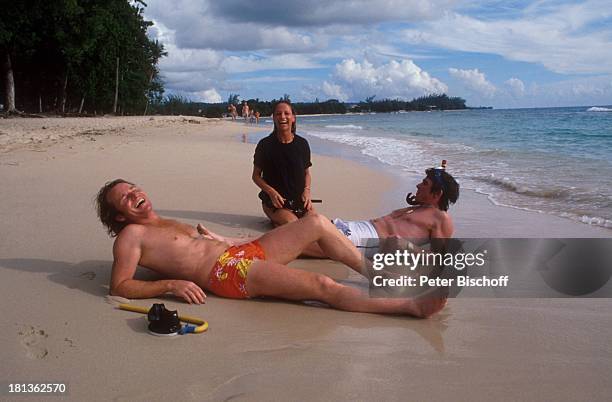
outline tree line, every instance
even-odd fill
[[[163,96],[164,90],[157,64],[166,54],[161,44],[148,38],[147,30],[153,23],[144,19],[145,1],[138,0],[0,0],[0,70],[2,74],[0,81],[0,103],[6,111],[15,112],[71,114],[75,113],[93,115],[109,113],[122,114],[175,114],[220,117],[227,113],[228,104],[235,104],[240,115],[242,102],[238,94],[231,94],[225,103],[211,104],[194,102],[180,95]],[[375,95],[356,103],[346,103],[333,99],[321,101],[293,103],[298,114],[343,114],[349,112],[380,112],[466,109],[465,100],[443,94],[433,94],[406,101],[395,99],[375,100]],[[263,116],[270,116],[276,100],[247,99],[249,107]],[[280,99],[290,99],[286,94]]]
[[[227,102],[221,103],[212,103],[193,102],[184,96],[176,95],[169,95],[151,107],[154,113],[164,115],[197,115],[212,118],[218,118],[222,117],[228,113],[229,104],[235,105],[239,116],[242,116],[242,102],[238,94],[230,94]],[[310,114],[343,114],[347,112],[347,108],[345,104],[333,99],[322,102],[302,102],[292,103],[297,114],[301,115]],[[273,99],[269,101],[261,100],[259,98],[246,100],[250,111],[259,112],[261,116],[271,116],[274,105],[280,100],[290,100],[289,95],[285,95],[278,99]]]
[[[160,79],[157,64],[160,58],[166,55],[161,44],[148,38],[146,32],[152,22],[144,20],[143,11],[146,5],[143,1],[113,0],[2,0],[0,19],[0,64],[3,77],[0,86],[1,102],[7,112],[19,111],[32,113],[143,114],[151,103],[160,103],[163,93],[163,85]]]
[[[383,113],[388,112],[413,111],[452,110],[466,109],[466,101],[459,97],[449,97],[445,94],[433,94],[413,99],[409,101],[404,101],[397,99],[374,100],[374,95],[361,102],[355,103],[345,103],[335,99],[330,99],[322,102],[317,99],[313,102],[300,102],[292,103],[298,115],[321,114],[367,113],[372,112]],[[230,94],[227,101],[223,103],[212,103],[192,102],[188,98],[178,95],[170,95],[161,100],[152,107],[153,113],[165,115],[186,115],[203,116],[213,118],[220,118],[227,114],[229,104],[235,104],[239,117],[242,113],[242,102],[238,94]],[[257,111],[263,116],[271,116],[273,105],[280,100],[290,100],[289,95],[285,95],[277,100],[265,101],[258,99],[250,99],[246,100],[250,110]]]
[[[387,99],[376,101],[374,100],[375,96],[371,96],[364,101],[355,105],[352,109],[357,112],[381,112],[414,111],[452,110],[466,109],[466,101],[460,97],[450,97],[445,94],[432,94],[412,99],[411,101],[404,101],[397,99]]]

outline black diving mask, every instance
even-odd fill
[[[176,335],[181,331],[182,325],[181,325],[177,311],[171,311],[166,309],[164,304],[159,303],[155,303],[148,312],[147,317],[149,324],[148,329],[151,334],[161,336],[172,336]]]

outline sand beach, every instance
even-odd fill
[[[143,307],[161,301],[169,308],[210,322],[207,333],[166,339],[148,335],[143,315],[119,310],[107,296],[112,260],[112,242],[95,216],[93,197],[104,182],[120,177],[142,185],[161,215],[193,224],[201,223],[221,234],[248,238],[271,229],[259,205],[251,174],[254,145],[243,138],[268,129],[222,120],[178,116],[81,118],[0,119],[0,331],[0,378],[3,383],[66,383],[68,392],[54,400],[80,400],[152,401],[173,399],[200,401],[239,400],[477,400],[608,400],[612,387],[608,377],[612,366],[612,299],[451,299],[444,311],[429,319],[340,312],[315,303],[293,303],[270,300],[230,300],[209,295],[205,305],[190,305],[172,297],[131,301]],[[401,195],[414,190],[391,174],[345,159],[313,155],[313,198],[324,199],[318,210],[326,216],[353,219],[371,218],[403,206]],[[459,237],[610,237],[611,231],[544,214],[533,213],[493,205],[482,195],[466,191],[451,211]],[[291,266],[328,274],[338,280],[366,288],[365,281],[341,265],[327,260],[301,259]],[[21,400],[19,396],[3,393],[1,400]],[[139,278],[153,278],[148,272],[138,270]]]

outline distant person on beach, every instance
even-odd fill
[[[145,192],[133,184],[120,178],[105,184],[98,193],[96,198],[98,216],[110,235],[116,237],[113,248],[113,262],[110,283],[110,294],[128,298],[151,298],[170,293],[191,303],[202,304],[206,297],[204,289],[219,296],[240,299],[259,297],[272,297],[291,300],[318,300],[340,310],[360,312],[404,314],[425,318],[441,310],[446,303],[446,295],[442,293],[421,298],[372,298],[358,289],[340,284],[324,275],[287,267],[286,264],[298,257],[306,246],[314,242],[332,259],[342,262],[361,273],[363,261],[358,250],[333,225],[327,218],[314,213],[300,220],[275,229],[252,241],[242,244],[230,244],[201,226],[195,227],[158,216]],[[133,279],[138,265],[151,269],[166,279],[147,281]]]
[[[333,223],[353,244],[368,256],[368,252],[377,252],[379,245],[378,239],[384,239],[393,237],[407,239],[417,244],[426,244],[432,239],[447,239],[452,236],[454,228],[452,219],[448,212],[449,204],[454,204],[459,198],[459,185],[456,181],[445,169],[445,161],[443,161],[442,167],[427,169],[424,178],[417,186],[416,194],[409,193],[406,200],[412,206],[396,210],[385,216],[369,220],[357,221],[345,221],[341,219],[333,219]],[[315,257],[324,257],[325,253],[314,243],[305,251],[305,255]]]
[[[261,190],[259,197],[262,201],[262,209],[275,226],[294,221],[313,211],[310,192],[311,186],[311,179],[310,168],[312,164],[309,144],[306,139],[296,134],[296,116],[293,107],[289,101],[282,100],[275,104],[273,112],[274,131],[269,135],[258,142],[254,156],[254,166],[252,176],[253,181]]]
[[[241,113],[242,111],[242,117],[246,120],[244,121],[248,123],[249,115],[249,107],[247,102],[243,100],[242,104],[242,108]]]
[[[233,104],[229,104],[228,108],[228,112],[229,110],[231,116],[234,121],[237,119],[237,113],[236,106]]]
[[[260,114],[260,112],[259,111],[255,111],[255,114],[256,124],[259,124]]]

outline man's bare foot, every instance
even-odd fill
[[[418,318],[428,318],[440,311],[446,306],[448,298],[426,297],[428,298],[419,298],[413,300],[414,304],[414,310],[411,314]]]
[[[449,290],[448,288],[437,288],[421,296],[419,296],[411,300],[412,304],[410,311],[412,310],[411,314],[419,318],[427,318],[440,311],[446,306],[448,300]]]

